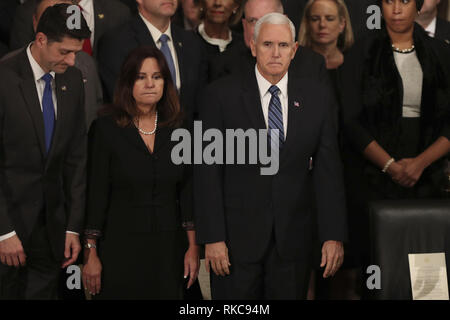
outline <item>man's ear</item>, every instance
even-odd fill
[[[256,44],[254,39],[251,39],[250,44],[250,48],[253,56],[256,57]]]
[[[292,59],[295,57],[296,53],[296,52],[298,49],[299,45],[298,41],[296,41],[293,46],[293,54]]]
[[[46,45],[48,41],[47,37],[44,33],[40,32],[38,32],[35,37],[35,44],[40,48],[41,48],[45,45]]]

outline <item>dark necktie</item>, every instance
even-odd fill
[[[53,78],[51,74],[47,73],[42,78],[45,82],[45,86],[42,101],[42,108],[44,124],[45,134],[45,141],[47,154],[50,148],[52,140],[55,122],[55,113],[52,95],[52,88],[51,83]]]
[[[169,47],[167,41],[168,43],[169,38],[166,34],[162,34],[159,40],[161,42],[161,46],[160,50],[163,54],[164,55],[170,71],[174,85],[175,85],[176,88],[176,72],[173,58]]]
[[[278,129],[279,135],[278,141],[274,141],[274,147],[281,149],[283,145],[284,141],[284,135],[283,118],[281,102],[279,98],[278,94],[280,90],[277,86],[273,85],[268,90],[272,96],[269,104],[268,117],[269,139],[269,143],[271,140],[271,136],[270,134],[272,129]]]

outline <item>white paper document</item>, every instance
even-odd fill
[[[449,300],[449,295],[447,277],[445,255],[444,253],[432,253],[428,254],[408,254],[413,300]]]

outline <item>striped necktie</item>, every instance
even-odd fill
[[[268,90],[272,96],[269,104],[268,117],[269,139],[269,143],[271,140],[271,133],[273,129],[278,129],[278,141],[274,141],[274,147],[282,148],[284,141],[284,132],[283,119],[282,108],[280,99],[278,95],[280,90],[277,86],[273,85]]]

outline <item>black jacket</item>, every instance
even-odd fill
[[[0,64],[0,73],[3,79],[0,86],[0,129],[2,136],[0,142],[1,153],[0,160],[0,236],[15,230],[22,242],[27,240],[41,212],[45,210],[47,231],[55,258],[62,261],[64,249],[66,230],[81,233],[85,207],[85,199],[87,142],[84,109],[84,93],[81,73],[78,69],[70,67],[64,74],[56,74],[55,80],[56,84],[57,108],[55,129],[51,147],[48,156],[45,149],[43,119],[31,66],[25,50]]]

